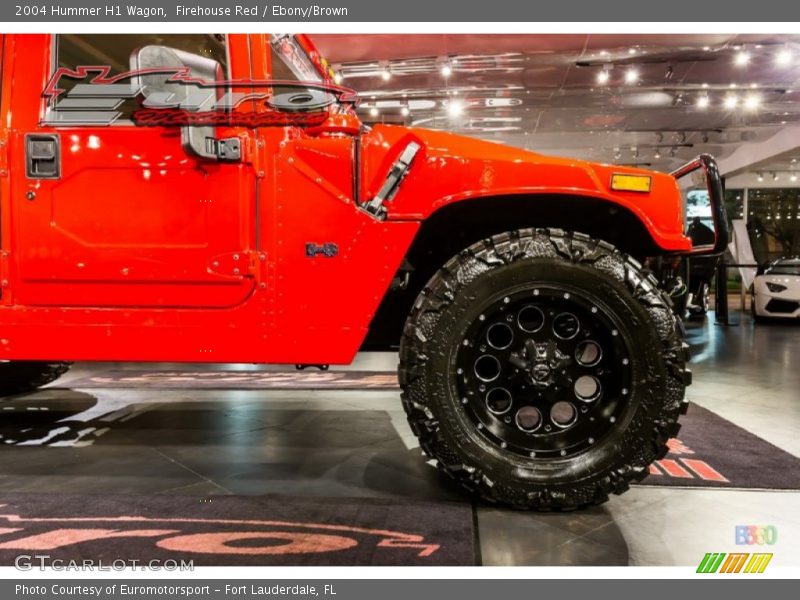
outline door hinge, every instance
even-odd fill
[[[225,276],[237,277],[255,276],[260,282],[266,274],[266,253],[258,251],[244,250],[220,254],[211,258],[208,263],[208,270],[213,273]]]

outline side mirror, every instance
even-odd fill
[[[144,95],[144,107],[179,108],[192,112],[205,112],[213,110],[216,102],[222,94],[222,90],[214,85],[204,85],[170,80],[174,73],[154,73],[140,75],[131,83]],[[187,69],[190,77],[204,83],[212,84],[224,79],[224,70],[221,64],[212,59],[164,46],[150,45],[134,50],[130,58],[131,71],[145,71],[149,69]],[[216,127],[209,125],[188,125],[181,128],[182,141],[186,151],[198,157],[215,160],[223,159],[234,160],[239,158],[238,154],[232,146],[239,142],[217,140]]]

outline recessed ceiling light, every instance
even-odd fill
[[[610,77],[610,72],[604,69],[597,74],[597,83],[600,84],[604,84],[608,82]]]
[[[744,104],[745,108],[749,110],[754,110],[758,108],[761,103],[761,99],[759,95],[751,94],[746,97]]]
[[[736,95],[727,95],[724,101],[724,106],[728,109],[732,109],[736,107],[738,103],[738,99]]]
[[[790,181],[795,182],[796,182],[798,178],[796,174],[792,174],[790,177]]]
[[[450,64],[448,63],[444,63],[446,64],[443,64],[440,71],[442,76],[445,77],[449,77],[452,73],[452,68]]]
[[[697,100],[697,107],[703,109],[707,108],[709,105],[710,101],[708,96],[706,95],[702,95],[704,96],[699,96]]]
[[[707,83],[702,83],[701,87],[705,89],[709,87],[709,84]]]
[[[738,66],[744,66],[748,64],[750,60],[750,54],[745,51],[739,51],[735,56],[734,63]]]
[[[787,49],[781,49],[776,55],[775,59],[776,63],[780,66],[785,66],[790,64],[792,60],[792,53]]]
[[[625,82],[629,84],[635,83],[639,78],[639,72],[634,69],[629,69],[625,74]]]
[[[460,116],[464,111],[464,106],[462,102],[457,100],[447,102],[447,111],[450,117],[455,117]]]
[[[737,84],[735,83],[731,83],[728,88],[735,89],[737,88]]]

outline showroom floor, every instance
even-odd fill
[[[436,501],[461,501],[453,486],[420,458],[395,391],[312,391],[101,389],[71,389],[69,382],[111,368],[142,368],[138,365],[79,364],[53,388],[15,399],[3,406],[6,425],[22,415],[26,427],[38,432],[8,448],[0,465],[0,492],[115,494],[245,495],[275,493],[308,496],[415,498]],[[800,538],[800,492],[674,488],[641,486],[599,507],[570,514],[537,514],[480,506],[477,510],[481,560],[485,565],[689,565],[706,552],[731,550],[735,525],[775,525],[780,533],[773,564],[799,564],[800,546],[791,542]],[[694,384],[689,391],[690,399],[800,458],[800,328],[796,325],[753,325],[748,315],[733,314],[742,325],[731,327],[689,323],[688,327],[693,353]],[[66,437],[56,422],[68,414],[73,425],[103,416],[108,428]],[[383,370],[395,367],[394,355],[367,354],[360,357],[354,368]]]

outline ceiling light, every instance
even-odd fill
[[[404,106],[401,108],[401,112],[402,116],[409,116],[410,112],[410,109],[407,107],[409,106]]]
[[[737,88],[737,84],[735,83],[731,83],[728,88],[735,89]]]
[[[369,110],[369,115],[372,117],[377,117],[379,114],[379,109],[376,107],[371,107]]]
[[[625,74],[625,82],[629,84],[635,83],[639,78],[638,70],[633,69],[629,69]]]
[[[772,177],[774,182],[779,180],[779,174],[777,173],[773,173]]]
[[[628,52],[630,55],[634,55],[637,53],[637,49],[632,47],[633,48],[629,48]]]
[[[447,102],[447,111],[450,117],[457,117],[464,113],[464,107],[463,103],[457,100]]]
[[[697,104],[696,102],[698,108],[704,109],[708,107],[710,102],[709,98],[706,94],[702,96],[698,97],[697,102]]]
[[[777,65],[782,66],[786,66],[790,64],[792,60],[792,53],[787,49],[781,49],[776,55],[775,60]]]
[[[448,63],[444,63],[441,67],[440,71],[442,76],[445,77],[449,77],[452,73],[452,68],[450,64]]]
[[[759,173],[758,172],[757,177],[758,182],[762,182],[764,181],[764,177],[763,174]]]
[[[609,81],[610,75],[610,74],[608,70],[602,69],[597,75],[597,83],[603,85],[601,84],[605,84]]]
[[[710,51],[710,46],[704,46],[702,49],[705,51]]]
[[[758,108],[761,103],[761,97],[755,94],[751,94],[747,96],[744,102],[744,105],[747,110],[754,110]]]
[[[734,63],[738,66],[744,66],[748,64],[750,60],[750,54],[745,51],[739,51],[735,56]]]
[[[656,149],[655,152],[654,157],[655,159],[659,159],[661,158],[661,154],[659,149]]]
[[[709,87],[709,84],[707,83],[702,83],[701,87],[705,89]]]
[[[730,109],[734,109],[738,103],[738,99],[736,95],[727,95],[724,101],[725,108]]]
[[[798,178],[796,174],[792,174],[790,177],[790,181],[795,182],[796,182]]]
[[[391,79],[392,75],[390,70],[388,66],[382,70],[381,74],[381,78],[385,81],[387,81]]]
[[[341,72],[336,72],[333,77],[333,80],[336,85],[340,85],[342,82],[344,77],[343,76]]]

